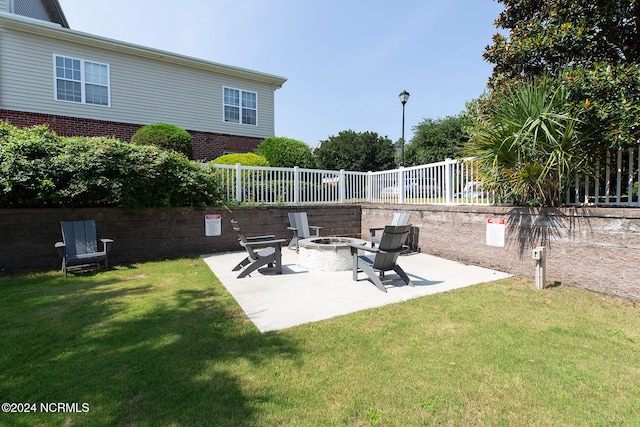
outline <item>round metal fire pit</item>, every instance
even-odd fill
[[[304,267],[310,270],[323,271],[337,271],[350,270],[352,266],[351,250],[348,243],[365,244],[366,242],[361,239],[346,237],[314,237],[299,241],[299,264]]]

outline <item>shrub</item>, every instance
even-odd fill
[[[152,146],[138,146],[103,137],[86,138],[82,137],[62,138],[42,127],[20,130],[0,121],[0,207],[81,207],[114,206],[130,210],[151,207],[205,206],[219,203],[221,199],[221,186],[215,175],[209,169],[187,159],[183,155]]]
[[[383,137],[374,132],[356,132],[352,130],[342,131],[336,136],[331,136],[320,144],[313,152],[319,168],[330,170],[338,170],[342,169],[354,171],[377,171],[394,169],[396,152],[392,142],[387,136]]]
[[[187,158],[192,159],[193,155],[192,139],[190,134],[185,130],[174,125],[162,123],[157,123],[144,126],[137,130],[132,137],[130,143],[138,145],[154,145],[167,150],[172,150],[184,154]]]
[[[263,166],[268,167],[269,163],[265,157],[258,155],[254,153],[233,153],[231,154],[223,155],[211,161],[210,163],[213,164],[234,165],[239,163],[244,166]]]
[[[315,159],[310,147],[303,142],[297,140],[281,137],[274,136],[265,139],[257,148],[256,153],[265,157],[268,161],[270,166],[275,167],[282,167],[291,168],[297,166],[303,168],[315,168],[316,164]]]
[[[567,88],[550,77],[545,77],[517,83],[504,92],[495,94],[486,105],[486,113],[479,115],[469,126],[470,139],[465,146],[466,154],[476,157],[478,175],[487,189],[495,191],[500,200],[517,205],[538,206],[560,206],[564,198],[564,193],[576,176],[587,173],[591,160],[589,149],[589,135],[579,131],[580,120],[567,107]]]
[[[51,153],[56,153],[60,144],[60,138],[44,126],[39,126],[28,129],[18,129],[6,122],[0,122],[0,207],[7,207],[13,205],[23,205],[27,206],[39,203],[36,201],[52,198],[52,166],[49,160]]]

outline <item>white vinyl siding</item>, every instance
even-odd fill
[[[231,123],[240,123],[246,125],[252,125],[257,126],[257,120],[258,114],[257,110],[258,106],[257,100],[258,96],[257,93],[228,87],[223,88],[224,93],[223,97],[224,107],[224,114],[223,121]]]
[[[17,30],[0,25],[0,52],[3,62],[0,72],[0,109],[6,109],[136,124],[170,123],[188,130],[263,138],[274,135],[274,91],[283,80],[270,83],[210,71],[208,64],[193,60],[193,67],[164,60],[166,53],[154,55],[136,55],[137,50],[118,46],[111,48],[106,44],[76,36],[71,30],[61,30],[59,38]],[[110,108],[89,104],[56,101],[52,56],[60,55],[109,66]],[[223,87],[236,87],[255,94],[255,126],[223,122]],[[43,32],[54,32],[43,28]]]

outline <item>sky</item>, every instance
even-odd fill
[[[346,130],[374,132],[395,142],[402,136],[402,105],[398,96],[404,89],[411,94],[405,108],[405,141],[411,141],[414,127],[426,119],[436,119],[456,115],[465,110],[466,103],[480,96],[485,90],[492,68],[481,56],[497,30],[493,23],[503,8],[494,0],[220,0],[59,0],[71,29],[134,44],[287,78],[283,87],[275,91],[275,135],[300,140],[313,147],[319,142]]]

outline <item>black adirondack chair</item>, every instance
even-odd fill
[[[397,226],[389,225],[384,228],[378,247],[371,247],[350,243],[351,251],[353,258],[353,280],[358,282],[358,273],[361,272],[365,273],[374,285],[383,292],[387,292],[382,280],[386,271],[393,271],[398,274],[403,281],[408,285],[413,286],[413,284],[402,268],[397,263],[398,255],[409,248],[404,244],[410,232],[411,225],[405,225]],[[364,251],[372,253],[372,255],[359,255],[359,251]]]
[[[61,227],[63,238],[63,242],[57,242],[55,245],[62,259],[62,270],[66,278],[68,270],[83,270],[95,268],[101,268],[108,269],[108,253],[111,248],[112,239],[99,239],[102,243],[102,251],[98,251],[98,247],[95,220],[86,220],[82,221],[61,221]]]
[[[288,246],[290,249],[295,247],[297,253],[299,249],[297,241],[312,237],[311,230],[315,233],[313,237],[320,237],[320,231],[322,227],[316,226],[310,226],[308,223],[307,212],[295,212],[288,214],[290,225],[291,226],[287,228],[292,231],[293,237]]]
[[[408,212],[396,212],[393,216],[391,223],[388,225],[405,225],[409,223],[410,213]],[[376,232],[384,230],[384,227],[377,227],[375,228],[370,228],[371,243],[374,248],[375,245],[380,243],[381,235],[376,236]]]
[[[242,270],[236,278],[242,278],[264,266],[271,267],[275,267],[275,274],[282,274],[282,259],[281,248],[286,239],[275,239],[275,235],[268,235],[251,237],[247,237],[242,230],[237,220],[230,220],[234,229],[238,234],[238,238],[239,244],[247,251],[247,257],[235,266],[232,271]]]

